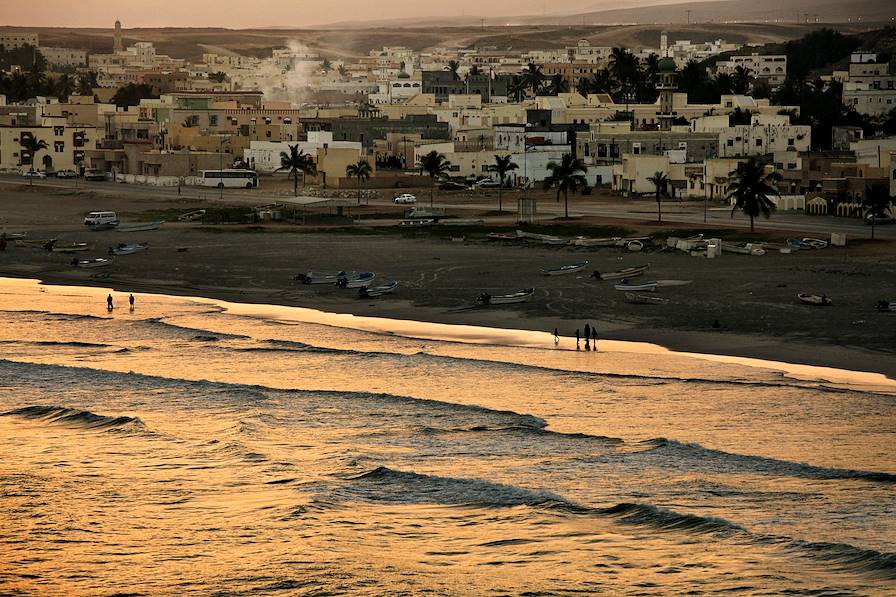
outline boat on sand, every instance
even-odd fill
[[[589,261],[585,261],[550,269],[541,269],[543,275],[552,276],[556,276],[576,273],[582,271],[589,263]]]
[[[392,281],[382,285],[374,287],[367,286],[359,288],[358,296],[362,298],[370,298],[390,294],[398,287],[399,283],[396,281]]]
[[[477,302],[486,305],[511,304],[525,302],[534,295],[535,289],[533,288],[528,288],[515,293],[504,295],[492,295],[486,292],[480,294],[477,298]]]
[[[802,303],[810,305],[819,306],[826,306],[832,304],[832,300],[825,295],[815,295],[804,293],[798,294],[798,298]]]
[[[670,302],[670,299],[656,296],[646,295],[642,293],[632,292],[626,292],[625,295],[627,302],[634,304],[666,304]]]
[[[628,281],[628,279],[623,279],[620,284],[615,284],[614,289],[618,291],[637,292],[654,292],[658,286],[657,282],[653,281],[645,282],[637,284],[634,284]]]
[[[601,280],[618,280],[640,276],[649,268],[649,264],[627,268],[613,272],[602,273],[596,270],[593,272],[592,276]]]

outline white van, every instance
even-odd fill
[[[111,225],[113,226],[119,223],[116,213],[111,211],[97,211],[88,213],[84,220],[84,224],[88,226]]]

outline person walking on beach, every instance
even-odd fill
[[[112,311],[114,307],[113,302],[113,298],[111,294],[110,293],[107,297],[107,309],[108,311]]]
[[[578,328],[576,330],[576,347],[578,351],[580,348],[580,332]]]
[[[554,332],[554,338],[555,346],[559,344],[560,339],[559,335],[558,328],[555,327]]]
[[[135,298],[132,292],[129,296],[129,300],[130,310],[133,311],[135,307]]]
[[[596,327],[592,325],[591,329],[592,337],[593,350],[597,352],[597,345],[598,339],[597,334]]]
[[[586,350],[590,351],[590,340],[591,330],[590,325],[586,323],[584,327],[584,331],[585,347]]]

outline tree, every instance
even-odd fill
[[[357,178],[358,182],[358,204],[361,205],[362,189],[362,185],[363,181],[369,178],[372,171],[369,161],[365,159],[361,159],[357,163],[346,165],[346,176],[350,178]]]
[[[587,182],[584,175],[587,171],[587,167],[581,159],[574,158],[571,152],[563,155],[560,164],[552,161],[546,165],[551,174],[544,181],[545,190],[556,187],[556,199],[558,203],[561,191],[565,200],[565,217],[569,218],[568,205],[568,194],[570,190],[574,191],[580,188],[587,188]]]
[[[750,69],[738,64],[731,76],[732,91],[737,94],[745,94],[749,91],[752,81],[752,75]]]
[[[129,106],[134,106],[139,105],[142,99],[156,98],[160,97],[153,92],[151,85],[130,83],[125,86],[118,89],[111,99],[112,103],[119,107],[125,108]]]
[[[889,210],[893,203],[893,199],[889,194],[887,187],[881,184],[874,184],[868,191],[862,202],[863,214],[866,219],[870,220],[871,226],[871,239],[875,239],[875,228],[876,220],[886,218],[890,215]]]
[[[460,63],[454,60],[450,60],[444,70],[450,71],[454,80],[459,80],[460,78],[458,71],[460,67]]]
[[[78,80],[77,91],[79,95],[86,96],[92,96],[94,93],[93,89],[99,86],[96,72],[91,71],[81,76]]]
[[[737,106],[729,115],[729,126],[744,125],[748,125],[752,123],[752,112],[748,109],[743,109]]]
[[[349,75],[348,70],[344,64],[339,64],[338,69],[337,69],[340,76],[340,77],[345,78]]]
[[[222,83],[225,81],[227,75],[222,70],[217,72],[208,74],[208,79],[213,82]]]
[[[39,140],[32,136],[21,139],[20,143],[21,147],[30,155],[31,167],[31,171],[34,171],[34,165],[37,160],[37,155],[39,152],[48,149],[48,144],[43,140]],[[29,186],[33,186],[33,178],[29,178]]]
[[[614,80],[608,69],[602,69],[592,74],[591,78],[584,78],[580,79],[576,87],[577,91],[584,96],[591,94],[604,93],[613,95],[617,88]]]
[[[512,156],[510,155],[501,156],[496,154],[494,157],[495,163],[488,166],[489,172],[494,172],[498,174],[500,184],[498,196],[499,200],[499,212],[503,212],[502,203],[502,194],[507,174],[512,171],[518,169],[518,164],[512,161]]]
[[[640,77],[640,71],[638,58],[632,53],[624,48],[616,47],[612,49],[609,64],[609,72],[615,81],[617,87],[621,95],[616,98],[626,100],[631,98],[637,87],[637,82]]]
[[[748,161],[738,163],[737,168],[728,174],[732,179],[727,186],[727,192],[726,199],[734,200],[732,215],[739,209],[750,218],[750,231],[754,233],[754,219],[760,215],[768,218],[775,209],[775,205],[769,197],[780,195],[774,184],[781,180],[781,175],[774,170],[766,175],[764,165],[753,156]]]
[[[655,196],[657,204],[658,216],[658,223],[662,223],[661,201],[663,197],[670,197],[668,189],[670,182],[670,180],[666,174],[661,171],[656,171],[653,176],[647,178],[655,187]]]
[[[70,95],[75,91],[75,82],[71,76],[67,74],[62,74],[55,82],[55,88],[56,94],[60,101],[61,102],[67,100]]]
[[[476,76],[482,74],[482,72],[479,66],[477,65],[472,65],[467,74],[468,77]]]
[[[285,152],[280,152],[281,166],[276,171],[288,170],[290,175],[294,180],[294,195],[298,197],[298,185],[299,173],[303,174],[303,182],[306,175],[312,175],[316,174],[316,167],[311,155],[305,154],[297,145],[289,145],[289,153]]]
[[[550,78],[547,87],[548,94],[555,96],[564,93],[568,93],[570,89],[568,80],[561,74],[557,73]]]
[[[328,58],[324,58],[322,62],[321,63],[321,68],[324,73],[329,72],[332,68],[332,63]]]
[[[533,96],[537,95],[545,78],[542,67],[531,61],[521,73],[522,82],[524,87],[532,90]]]
[[[436,178],[444,178],[450,170],[451,163],[447,160],[443,154],[433,150],[421,157],[418,164],[421,170],[427,173],[431,179],[430,190],[430,208],[433,204],[433,199],[435,182]]]

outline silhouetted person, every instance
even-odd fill
[[[107,310],[112,311],[114,307],[113,302],[113,298],[111,294],[110,293],[107,297]]]
[[[580,347],[580,332],[578,328],[576,330],[576,345],[577,351]]]
[[[584,327],[584,337],[587,343],[590,338],[590,335],[591,329],[590,325],[586,323]]]
[[[555,327],[554,332],[554,339],[555,345],[558,345],[560,340],[558,329],[558,328]]]
[[[718,329],[721,327],[718,319],[717,319],[713,321],[712,328],[714,329]]]
[[[134,311],[135,305],[135,298],[133,294],[129,294],[129,300],[130,310]]]
[[[591,329],[592,337],[593,350],[597,351],[597,346],[598,338],[596,328],[594,325]]]

